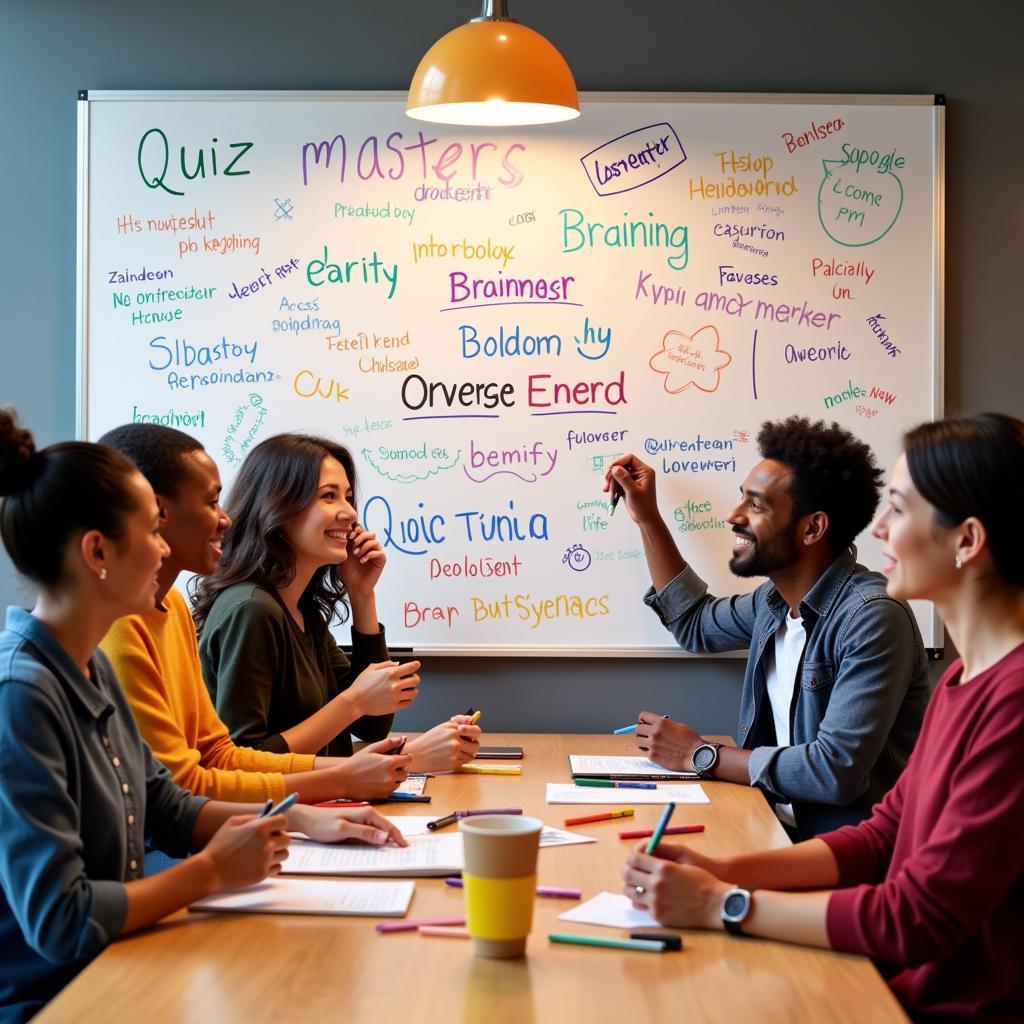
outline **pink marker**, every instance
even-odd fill
[[[383,922],[379,923],[375,926],[377,931],[381,933],[389,933],[407,931],[415,931],[424,926],[460,927],[466,924],[465,916],[449,918],[429,919],[409,921]]]

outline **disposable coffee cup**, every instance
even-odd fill
[[[465,818],[460,821],[464,847],[463,885],[467,911],[467,926],[477,955],[492,958],[513,958],[523,956],[532,924],[536,885],[536,864],[542,821],[531,817],[504,815]]]

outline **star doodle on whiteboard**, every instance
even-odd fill
[[[691,335],[675,330],[667,332],[662,341],[662,348],[650,358],[649,365],[652,370],[664,376],[663,387],[668,394],[677,394],[683,392],[692,386],[706,393],[713,393],[719,388],[721,372],[732,362],[732,355],[720,347],[719,331],[712,325],[705,325]]]

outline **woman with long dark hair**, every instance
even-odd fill
[[[781,850],[714,859],[681,845],[661,843],[652,857],[634,850],[624,872],[625,893],[668,926],[714,928],[868,955],[877,962],[906,1010],[917,1019],[1024,1020],[1024,795],[1024,565],[1019,540],[1024,494],[1024,422],[1004,415],[986,414],[923,424],[906,434],[904,451],[892,470],[888,503],[872,530],[883,542],[889,593],[896,598],[933,601],[960,655],[937,685],[907,768],[867,820]]]
[[[198,583],[195,607],[203,674],[219,713],[236,742],[273,751],[351,756],[353,734],[363,740],[382,740],[387,734],[395,711],[410,704],[418,693],[420,661],[399,664],[390,659],[377,615],[375,589],[387,559],[377,537],[359,526],[354,506],[355,466],[347,449],[325,438],[283,433],[267,439],[250,452],[239,471],[224,508],[234,524],[225,536],[222,557],[215,571]],[[456,716],[406,744],[410,771],[449,770],[473,758],[481,730],[463,716]],[[350,662],[328,631],[333,619],[346,620],[351,613],[353,650]]]
[[[405,844],[397,830],[369,808],[335,810],[295,807],[285,815],[257,817],[259,807],[205,800],[177,786],[142,741],[115,675],[98,644],[117,617],[153,608],[160,566],[167,552],[153,489],[126,457],[104,446],[75,441],[36,451],[31,435],[18,427],[11,412],[0,409],[0,534],[16,568],[39,588],[32,612],[9,607],[0,643],[0,939],[4,968],[0,975],[0,1019],[26,1021],[113,939],[140,929],[209,894],[253,884],[278,871],[287,852],[289,827],[328,841],[353,837],[379,844],[391,839]],[[145,841],[174,856],[199,852],[156,876],[142,877]]]

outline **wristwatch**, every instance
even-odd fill
[[[719,750],[722,744],[716,743],[703,743],[694,750],[691,756],[691,768],[701,776],[710,776],[719,759]]]
[[[721,919],[726,930],[730,933],[736,935],[743,935],[742,924],[750,913],[752,898],[754,891],[741,888],[732,888],[723,895],[720,911]]]

